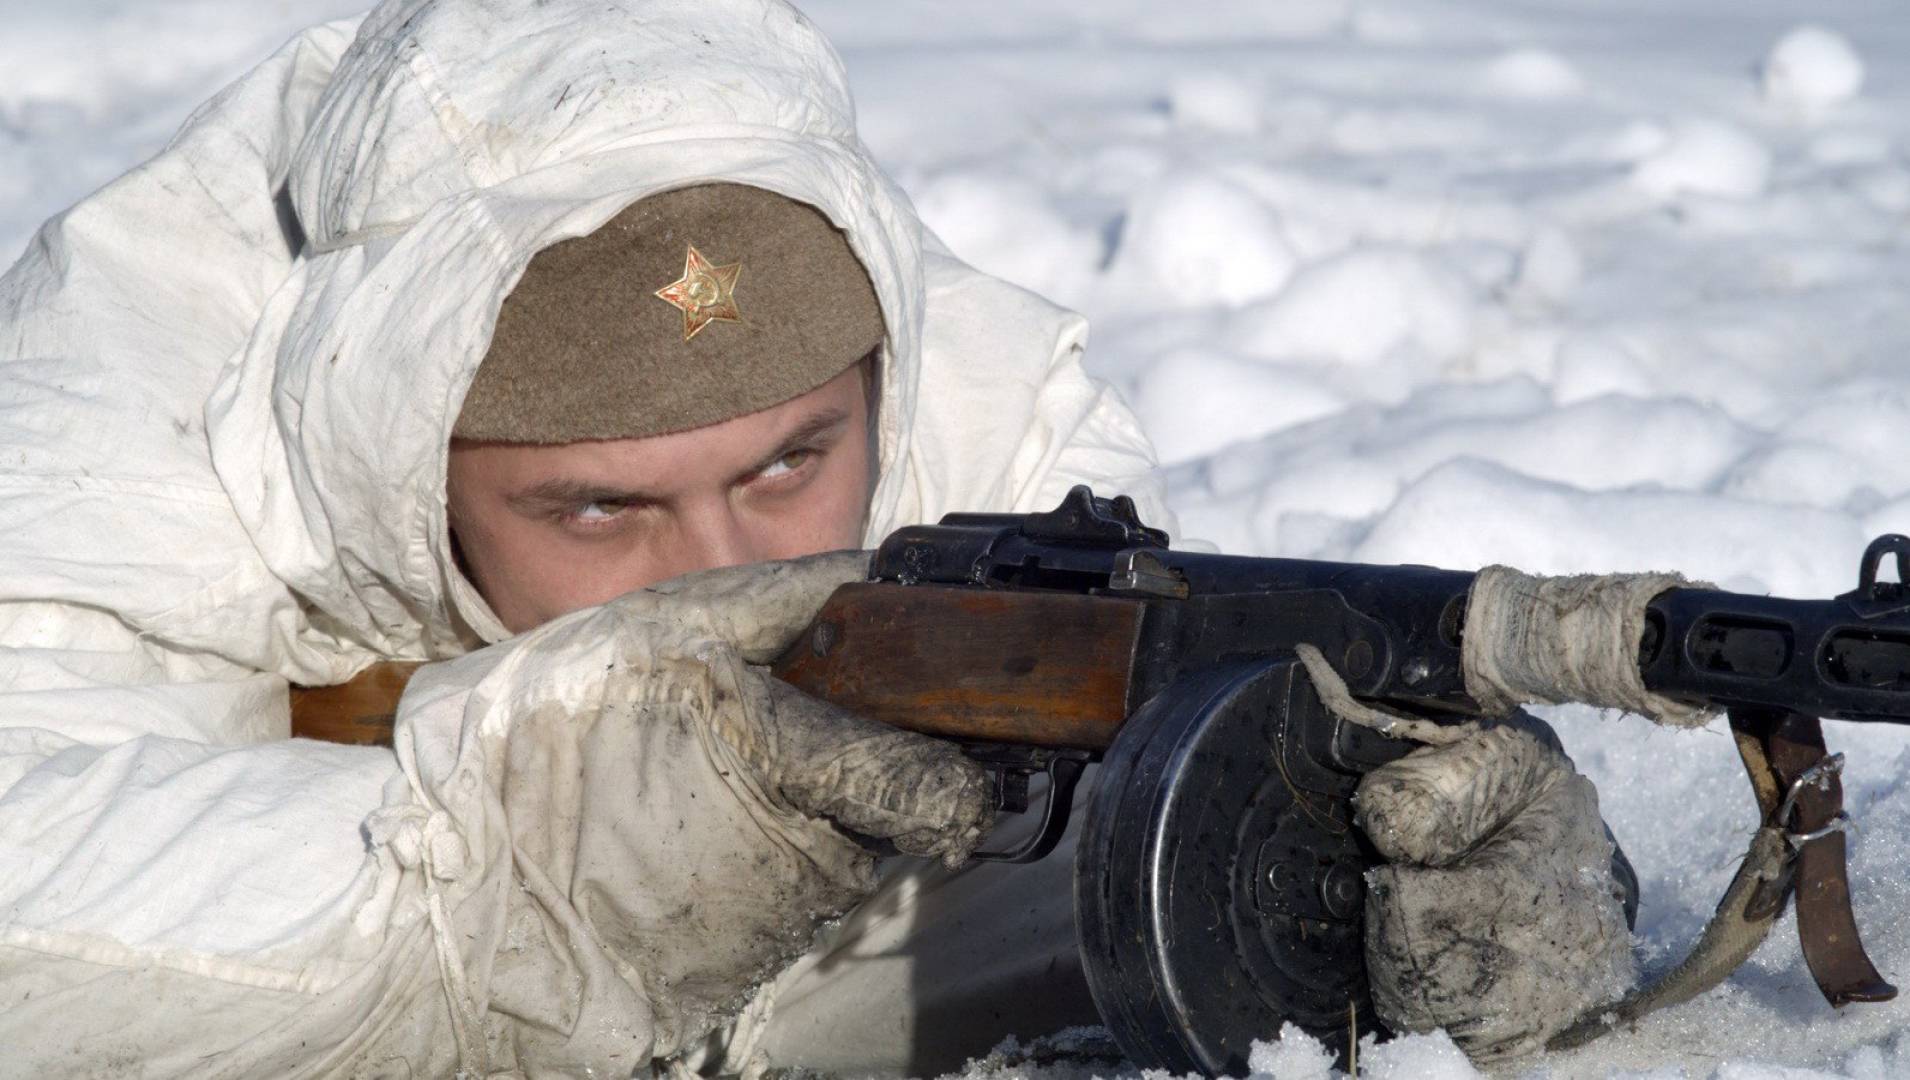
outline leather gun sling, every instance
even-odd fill
[[[1853,915],[1846,863],[1847,845],[1843,831],[1832,831],[1802,843],[1796,854],[1793,880],[1799,935],[1806,962],[1822,994],[1834,1008],[1855,1002],[1879,1002],[1894,999],[1897,989],[1881,977],[1864,950]],[[1793,712],[1733,710],[1730,717],[1735,730],[1743,724],[1759,743],[1780,793],[1788,793],[1803,775],[1827,756],[1820,718]],[[1821,779],[1798,788],[1794,822],[1772,821],[1774,826],[1805,836],[1832,825],[1843,814],[1843,787],[1834,769],[1821,775]]]
[[[1634,1023],[1652,1012],[1693,999],[1718,985],[1762,943],[1795,889],[1801,944],[1814,979],[1833,1008],[1857,1001],[1889,1001],[1897,991],[1880,977],[1863,950],[1850,905],[1843,833],[1834,831],[1807,841],[1793,854],[1791,836],[1803,836],[1831,824],[1841,812],[1842,792],[1833,769],[1798,788],[1793,822],[1777,820],[1794,785],[1826,757],[1820,719],[1782,710],[1735,708],[1729,710],[1730,726],[1759,807],[1761,821],[1737,873],[1688,956],[1650,985],[1634,990],[1618,1002],[1598,1006],[1546,1043],[1548,1051],[1571,1050]]]

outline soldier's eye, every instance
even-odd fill
[[[779,458],[759,474],[760,478],[773,479],[794,473],[815,456],[815,451],[808,449],[802,449],[787,453]]]
[[[565,516],[569,522],[586,526],[602,524],[614,520],[629,508],[621,504],[606,502],[591,502],[568,512]]]

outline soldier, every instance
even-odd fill
[[[1135,496],[1151,523],[1170,525],[1147,443],[1119,398],[1082,372],[1083,321],[954,260],[856,140],[842,69],[814,28],[776,0],[391,0],[365,18],[311,29],[198,111],[167,150],[50,222],[0,288],[0,820],[0,1041],[21,1073],[364,1074],[627,1072],[655,1065],[743,1073],[769,1065],[897,1071],[951,1066],[1008,1034],[1093,1018],[1072,959],[1064,895],[1038,876],[897,864],[885,880],[847,828],[955,868],[989,825],[985,778],[947,745],[862,721],[782,686],[759,669],[866,560],[843,550],[952,510],[1039,510],[1078,482]],[[1481,1054],[1528,1048],[1630,973],[1609,889],[1594,883],[1513,929],[1593,928],[1581,950],[1461,959],[1443,940],[1406,947],[1384,911],[1373,931],[1384,948],[1463,971],[1393,988],[1433,1010],[1396,1019],[1454,1025]],[[1513,755],[1479,752],[1398,788],[1479,850],[1522,821],[1548,845],[1515,847],[1455,896],[1552,864],[1602,870],[1609,853],[1586,782],[1528,738]],[[394,751],[287,740],[287,686],[335,684],[387,659],[426,660],[399,710]],[[1507,1011],[1525,970],[1569,986]],[[1467,929],[1467,948],[1525,940],[1494,925]],[[818,925],[872,897],[829,941],[810,951]]]

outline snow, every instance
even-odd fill
[[[1864,77],[1864,64],[1856,49],[1843,35],[1821,26],[1807,25],[1789,31],[1773,47],[1762,67],[1764,96],[1771,102],[1808,109],[1820,109],[1854,98],[1861,88]]]
[[[1254,194],[1220,176],[1177,169],[1161,177],[1131,200],[1105,280],[1105,290],[1138,309],[1235,307],[1279,292],[1293,273],[1295,258],[1274,212]]]
[[[1231,320],[1227,335],[1243,352],[1270,359],[1302,360],[1311,357],[1325,367],[1344,363],[1365,367],[1403,356],[1416,381],[1420,368],[1442,366],[1470,350],[1476,305],[1470,289],[1450,270],[1416,252],[1364,246],[1320,260],[1300,271],[1287,289]]]
[[[1277,1077],[1281,1080],[1325,1080],[1332,1075],[1335,1058],[1319,1041],[1307,1035],[1291,1024],[1286,1024],[1276,1040],[1257,1042],[1249,1059],[1250,1075]]]
[[[1784,0],[1468,0],[1210,1],[1191,19],[1144,0],[1063,0],[1027,5],[819,0],[808,6],[849,64],[865,136],[958,255],[1084,310],[1095,323],[1089,363],[1126,393],[1163,450],[1185,532],[1239,553],[1469,566],[1505,561],[1535,572],[1674,569],[1744,591],[1823,597],[1847,590],[1869,537],[1910,528],[1910,61],[1910,27],[1897,0],[1819,0],[1804,27]],[[349,12],[352,0],[0,0],[0,260],[22,249],[36,224],[161,144],[192,106],[300,25]],[[1582,1050],[1498,1068],[1493,1075],[1542,1077],[1875,1078],[1910,1075],[1910,1002],[1829,1010],[1810,983],[1788,917],[1753,959],[1720,990]],[[1641,720],[1571,707],[1549,710],[1644,881],[1637,943],[1648,970],[1671,964],[1696,936],[1743,849],[1753,806],[1726,734],[1659,732]],[[1910,743],[1897,730],[1832,722],[1827,738],[1847,753],[1858,920],[1885,975],[1910,979]],[[1367,1046],[1362,1076],[1478,1076],[1442,1035]],[[1297,1080],[1325,1075],[1325,1051],[1297,1032],[1270,1032],[1254,1067]],[[1001,1059],[978,1061],[973,1077],[1071,1074]]]
[[[1753,136],[1733,126],[1710,121],[1690,121],[1683,124],[1662,148],[1642,159],[1634,170],[1631,178],[1640,188],[1664,199],[1686,192],[1748,199],[1765,191],[1773,161],[1769,150]]]
[[[1261,119],[1259,94],[1251,84],[1236,77],[1214,73],[1195,73],[1174,80],[1167,92],[1168,112],[1177,125],[1196,131],[1201,129],[1234,134],[1250,134],[1259,128]]]
[[[1571,64],[1554,52],[1529,46],[1510,50],[1489,63],[1484,70],[1484,85],[1489,91],[1505,97],[1539,99],[1562,98],[1574,96],[1585,89],[1584,79]]]

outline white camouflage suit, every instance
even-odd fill
[[[812,26],[777,0],[392,0],[365,17],[313,28],[199,109],[164,152],[48,223],[0,286],[0,1072],[9,1075],[450,1075],[470,1038],[487,1041],[493,1069],[629,1068],[660,1048],[639,989],[587,976],[540,997],[496,985],[503,955],[556,946],[502,925],[513,873],[503,835],[576,826],[530,792],[504,798],[500,748],[550,735],[518,723],[552,695],[589,700],[608,647],[569,638],[528,662],[453,562],[444,509],[448,436],[503,299],[536,250],[588,232],[643,195],[716,178],[761,186],[818,206],[845,232],[871,275],[888,323],[878,430],[880,467],[865,540],[957,510],[1045,510],[1074,483],[1135,496],[1147,521],[1170,528],[1144,435],[1115,394],[1082,372],[1083,320],[950,257],[858,142],[841,62]],[[906,870],[759,1002],[731,1061],[916,1070],[1079,1016],[1079,998],[1008,996],[1051,976],[1067,982],[1065,855],[1049,859],[1042,913],[987,914],[1003,875]],[[398,751],[288,740],[288,684],[334,685],[379,659],[450,659],[493,644],[471,661],[427,669],[400,710]],[[593,972],[620,972],[618,957],[570,958]]]

